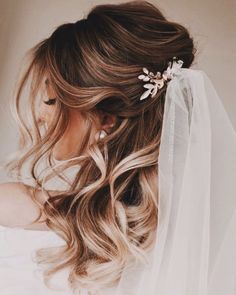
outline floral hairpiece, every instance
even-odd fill
[[[162,76],[160,72],[157,72],[155,76],[152,72],[149,72],[147,68],[143,66],[143,72],[147,75],[142,74],[138,76],[139,79],[144,81],[145,82],[149,81],[152,83],[148,83],[143,86],[144,88],[148,89],[141,95],[140,100],[146,99],[149,95],[151,92],[151,97],[154,97],[159,89],[161,89],[164,85],[165,81],[173,79],[173,78],[182,66],[184,62],[181,60],[176,61],[177,59],[178,58],[174,57],[172,62],[168,62],[168,68],[164,71]]]

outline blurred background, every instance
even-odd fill
[[[0,134],[1,138],[0,153],[0,161],[5,158],[8,154],[16,150],[17,140],[17,133],[16,124],[11,115],[9,104],[13,94],[13,90],[22,60],[26,51],[41,40],[47,37],[61,24],[67,22],[73,22],[85,17],[88,10],[93,6],[97,4],[112,3],[118,4],[127,1],[106,1],[72,0],[68,1],[64,0],[0,0],[0,103]],[[181,23],[189,29],[191,34],[194,38],[198,51],[192,68],[201,69],[205,71],[211,79],[223,103],[232,123],[236,130],[236,97],[235,93],[236,77],[236,0],[161,0],[151,1],[148,1],[158,6],[167,18]],[[0,168],[0,182],[8,181],[4,171]]]

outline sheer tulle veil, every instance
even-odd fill
[[[153,250],[149,254],[149,260],[146,267],[127,268],[123,273],[115,294],[120,295],[224,295],[236,295],[236,289],[236,178],[236,134],[222,103],[211,81],[205,72],[201,70],[182,68],[169,83],[167,87],[158,168],[159,202],[159,222]]]

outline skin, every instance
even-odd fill
[[[46,222],[29,224],[38,217],[39,211],[38,207],[31,199],[31,193],[32,187],[19,182],[0,183],[0,226],[23,228],[27,230],[39,230],[46,231],[50,230],[45,223]],[[81,118],[80,112],[76,110],[72,110],[70,114],[70,122],[66,131],[62,138],[57,143],[53,152],[54,158],[57,160],[64,160],[73,157],[76,153],[86,129]],[[40,105],[38,121],[39,124],[45,124],[47,128],[55,110],[55,105],[47,105],[42,101]],[[115,122],[115,117],[108,114],[104,114],[98,119],[98,123],[96,127],[97,131],[102,129],[109,133],[112,126]],[[38,201],[42,204],[46,201],[46,196],[41,191],[37,191],[36,196]],[[55,95],[49,83],[46,84],[47,93],[48,99],[55,98]],[[45,217],[43,214],[39,221],[43,221]],[[56,193],[56,191],[50,191],[50,194]]]

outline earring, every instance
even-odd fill
[[[95,135],[95,139],[98,140],[103,139],[106,135],[107,137],[107,134],[105,130],[102,130],[98,131]]]
[[[107,134],[105,130],[101,130],[99,134],[99,139],[101,139],[105,137],[106,135],[107,137]]]

